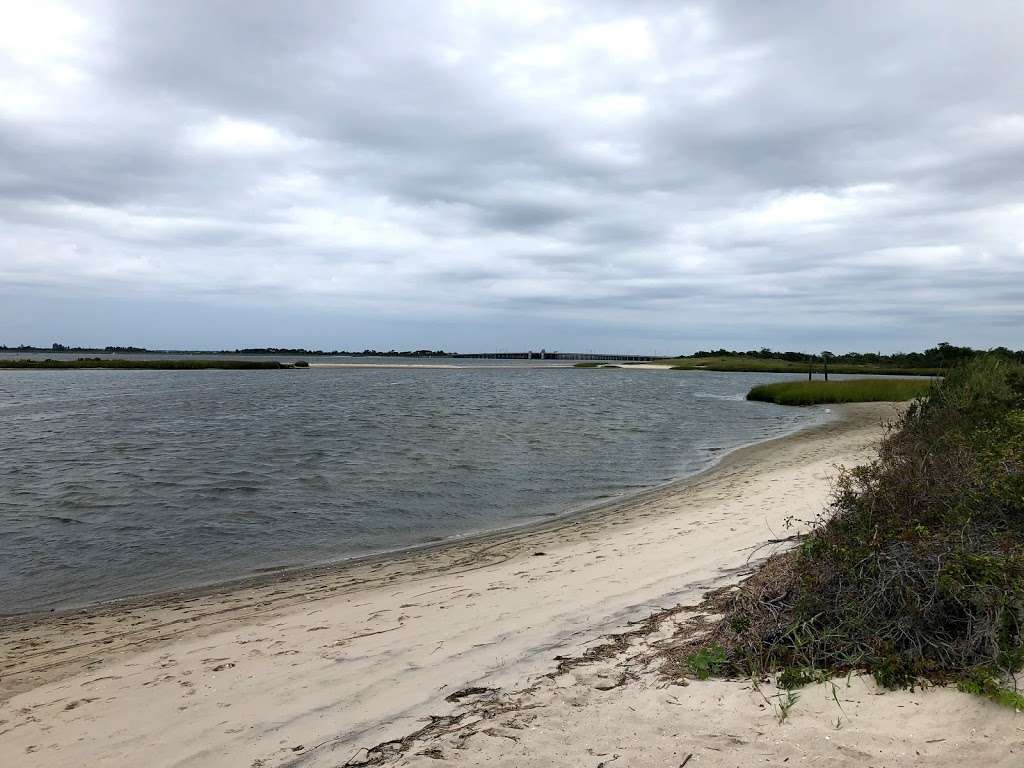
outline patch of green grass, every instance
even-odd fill
[[[0,369],[111,369],[134,370],[191,370],[214,369],[239,370],[276,370],[298,368],[308,368],[308,364],[302,361],[292,364],[270,361],[223,360],[212,359],[136,360],[120,358],[79,358],[75,360],[31,359],[0,360]]]
[[[780,724],[784,723],[788,717],[790,711],[800,698],[800,694],[791,689],[786,689],[775,697],[778,699],[776,713]]]
[[[1024,662],[1024,647],[1018,646],[1007,652],[1003,652],[996,663],[971,669],[962,675],[957,684],[958,689],[964,692],[984,697],[1002,706],[1008,707],[1024,712],[1024,697],[1017,688],[1013,671],[1018,670]]]
[[[746,372],[807,373],[809,365],[805,362],[796,362],[784,360],[735,356],[715,357],[673,358],[654,361],[659,364],[669,365],[672,370],[703,370],[725,372]],[[845,374],[936,376],[941,374],[941,368],[906,368],[889,365],[851,364],[841,364],[831,363],[828,368],[830,373]],[[815,362],[814,367],[815,374],[822,374],[821,362]]]
[[[1024,697],[1016,690],[1007,687],[999,679],[999,671],[982,670],[973,670],[957,683],[957,687],[960,691],[984,697],[1000,705],[1024,712]]]
[[[811,405],[816,404],[884,401],[906,401],[927,395],[933,386],[931,381],[895,379],[866,379],[835,381],[803,381],[781,382],[756,386],[747,395],[748,400],[776,403],[782,405]]]

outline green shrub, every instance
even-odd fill
[[[819,682],[822,676],[813,670],[795,667],[784,668],[777,676],[776,683],[778,688],[786,690],[794,690],[805,686],[812,683]]]
[[[687,661],[690,669],[698,679],[704,680],[715,674],[720,673],[727,661],[726,651],[722,647],[715,645],[710,645],[701,649],[696,653],[690,656]]]
[[[839,472],[832,503],[798,547],[773,557],[735,592],[722,620],[706,642],[726,652],[725,674],[757,674],[780,669],[787,684],[800,682],[798,670],[820,670],[831,673],[865,669],[886,687],[908,687],[920,679],[959,683],[963,688],[1007,703],[1017,695],[999,684],[1024,664],[1024,366],[992,356],[975,359],[955,369],[921,399],[911,403],[870,464]]]

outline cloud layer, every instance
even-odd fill
[[[10,299],[0,317],[10,330],[58,334],[67,341],[207,346],[277,342],[329,346],[602,347],[679,350],[715,344],[891,349],[940,341],[1018,346],[1024,306],[1024,11],[1018,3],[903,2],[891,3],[470,2],[195,2],[16,3],[3,10],[0,51],[0,292]],[[146,306],[198,307],[211,322],[173,334],[144,311]],[[113,306],[132,306],[129,338],[97,338]],[[30,297],[47,315],[33,326],[22,309]],[[253,316],[241,332],[229,315]],[[271,318],[291,315],[308,319],[284,325]]]

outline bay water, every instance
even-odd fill
[[[308,565],[398,549],[541,520],[697,472],[734,447],[790,432],[825,418],[824,409],[796,409],[743,400],[754,384],[800,377],[776,374],[577,369],[567,366],[461,361],[445,369],[427,365],[270,371],[0,370],[0,614],[68,608],[108,599],[229,580],[275,568]]]

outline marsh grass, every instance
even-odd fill
[[[808,363],[776,359],[768,359],[739,356],[673,358],[654,361],[660,364],[668,365],[673,370],[685,371],[690,370],[703,370],[723,372],[743,372],[808,373]],[[924,367],[918,368],[886,365],[829,363],[829,373],[848,374],[923,376],[933,376],[941,374],[941,369]],[[818,361],[814,366],[815,375],[822,375],[822,364]]]
[[[888,402],[903,401],[926,396],[934,384],[930,381],[895,379],[868,379],[833,381],[802,381],[780,382],[755,386],[746,396],[748,400],[770,402],[782,405],[810,405],[819,404],[884,401]]]

